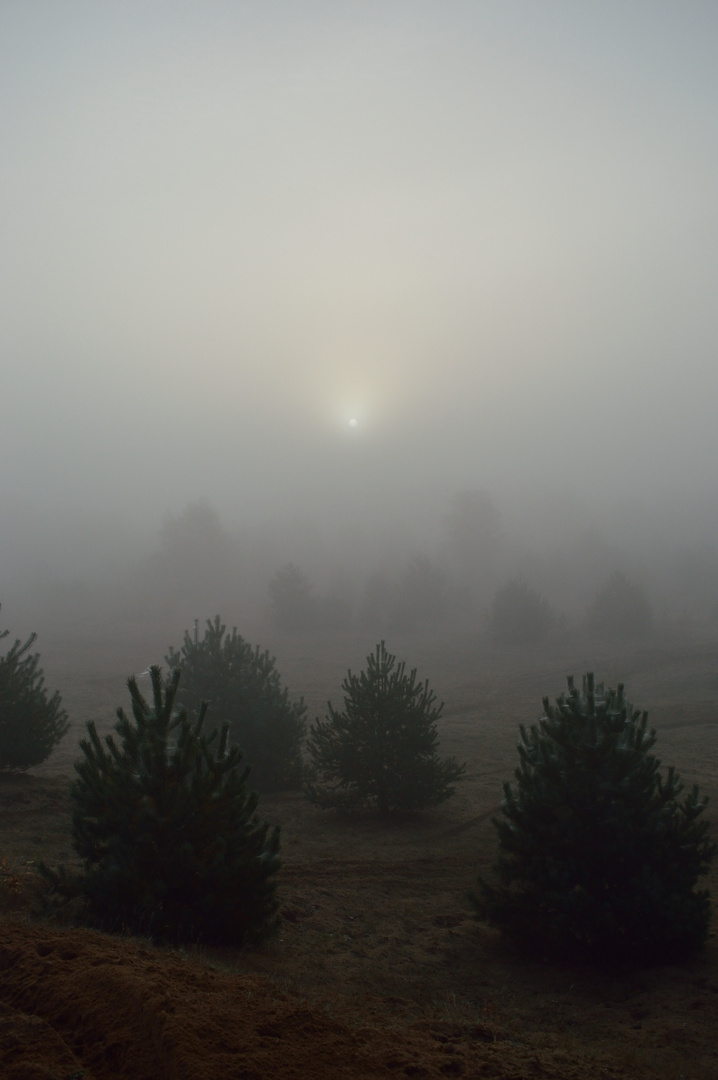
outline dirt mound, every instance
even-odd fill
[[[390,1026],[354,1027],[350,1017],[331,1017],[278,989],[264,978],[213,971],[184,956],[89,931],[53,929],[8,920],[0,926],[0,1074],[7,1080],[98,1080],[121,1077],[143,1080],[231,1080],[312,1078],[419,1077],[567,1078],[621,1076],[598,1061],[580,1060],[555,1046],[521,1046],[480,1027],[460,1028],[436,1021]]]

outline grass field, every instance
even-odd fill
[[[309,806],[297,792],[261,800],[261,815],[282,825],[283,865],[280,888],[283,923],[277,939],[258,950],[189,949],[186,961],[228,976],[262,976],[280,993],[296,996],[321,1016],[352,1027],[402,1031],[427,1022],[453,1026],[456,1041],[475,1039],[505,1047],[506,1070],[475,1075],[588,1075],[605,1076],[718,1078],[718,938],[711,936],[706,951],[686,965],[620,975],[523,959],[491,931],[474,922],[465,895],[496,854],[491,816],[499,806],[502,784],[516,768],[517,724],[538,718],[543,695],[553,698],[565,689],[566,675],[592,670],[606,684],[626,683],[628,696],[658,730],[657,755],[712,798],[708,814],[716,824],[718,807],[718,643],[667,637],[634,647],[576,642],[512,654],[493,648],[477,635],[388,639],[387,646],[429,682],[445,705],[440,725],[441,751],[467,763],[466,775],[454,798],[431,814],[386,824],[370,817],[351,820]],[[86,720],[95,719],[101,731],[110,731],[117,705],[127,705],[126,676],[162,659],[168,643],[182,635],[159,630],[141,640],[108,633],[88,640],[39,640],[48,687],[60,689],[74,726],[51,760],[24,776],[0,778],[0,853],[20,880],[38,860],[71,863],[69,782]],[[263,637],[292,696],[304,695],[311,717],[324,712],[327,698],[338,704],[346,668],[358,671],[375,642],[349,634],[332,640]],[[24,905],[16,900],[6,919],[24,918]],[[470,1075],[471,1053],[451,1059]],[[710,887],[718,897],[718,867],[714,867]],[[535,1072],[520,1072],[533,1057]]]

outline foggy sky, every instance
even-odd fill
[[[68,544],[87,516],[103,515],[122,531],[156,529],[163,515],[204,496],[234,523],[293,512],[371,514],[420,503],[424,492],[477,488],[560,504],[638,505],[647,520],[671,514],[708,529],[718,519],[718,303],[718,86],[716,6],[701,2],[425,2],[63,2],[28,0],[0,6],[0,439],[0,517],[53,515],[57,538]]]

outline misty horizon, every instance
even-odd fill
[[[445,515],[461,492],[486,492],[496,503],[508,541],[498,577],[522,573],[561,608],[577,613],[600,573],[618,568],[644,583],[657,609],[705,616],[718,601],[718,362],[716,212],[718,75],[714,60],[718,13],[705,6],[642,2],[577,8],[563,3],[432,3],[257,5],[50,4],[34,0],[0,12],[0,118],[3,134],[0,372],[0,599],[11,596],[19,624],[23,599],[46,583],[129,583],[159,550],[162,526],[198,503],[212,507],[243,557],[257,597],[280,566],[296,562],[324,590],[341,574],[360,592],[377,568],[397,577],[418,556],[459,577],[446,553]]]

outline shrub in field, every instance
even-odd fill
[[[522,725],[516,788],[506,782],[501,813],[494,821],[500,843],[493,881],[481,880],[479,894],[471,897],[478,915],[530,949],[575,958],[644,962],[679,959],[704,944],[709,928],[710,900],[708,892],[696,887],[718,849],[708,838],[708,823],[700,818],[708,800],[700,798],[697,786],[687,793],[673,767],[663,776],[658,758],[651,753],[657,735],[647,730],[647,714],[635,710],[625,698],[623,685],[614,690],[595,685],[589,673],[580,692],[569,678],[567,691],[552,705],[544,698],[542,719],[528,730]]]
[[[645,589],[641,586],[632,582],[620,571],[616,571],[597,593],[587,611],[586,624],[588,631],[594,634],[615,637],[642,637],[648,635],[653,627],[653,611]]]
[[[59,691],[49,696],[44,684],[44,675],[39,665],[39,654],[28,654],[36,638],[34,633],[23,643],[18,639],[5,655],[0,658],[0,770],[23,771],[46,760],[69,729],[68,715],[63,708]],[[8,630],[0,633],[0,640],[8,635]]]
[[[239,744],[252,771],[252,785],[262,792],[286,789],[300,784],[302,772],[301,750],[306,728],[306,707],[302,699],[297,702],[290,701],[287,689],[282,687],[275,661],[268,652],[249,645],[234,629],[229,635],[218,614],[213,621],[207,620],[204,636],[200,639],[196,627],[193,635],[186,631],[180,650],[170,649],[166,661],[171,668],[178,668],[182,674],[177,703],[192,713],[198,711],[203,701],[208,703],[211,723],[228,725],[230,744]]]
[[[151,668],[153,703],[144,700],[133,677],[128,682],[132,703],[132,719],[120,707],[114,733],[101,741],[93,722],[87,723],[88,737],[80,742],[83,757],[75,766],[78,775],[73,785],[73,844],[85,867],[76,880],[45,870],[58,892],[83,898],[90,922],[108,930],[148,934],[158,939],[239,945],[268,935],[276,924],[275,876],[279,867],[279,831],[259,821],[256,814],[257,796],[245,787],[249,770],[241,767],[242,754],[238,747],[227,748],[227,726],[207,737],[204,732],[205,707],[191,723],[185,711],[174,711],[180,671],[165,685],[158,667]]]
[[[491,636],[503,644],[513,646],[532,645],[543,639],[558,626],[560,621],[549,605],[548,601],[520,576],[507,582],[497,592],[492,602],[489,614],[489,629]]]
[[[441,803],[451,796],[464,770],[453,758],[441,759],[438,755],[436,725],[442,710],[427,682],[418,683],[416,670],[406,673],[404,661],[396,666],[396,659],[381,642],[367,659],[367,668],[356,676],[349,671],[342,685],[345,709],[339,713],[329,702],[327,719],[312,724],[308,745],[314,776],[306,787],[307,796],[315,804],[347,811],[375,808],[383,817],[395,812],[417,811]]]

